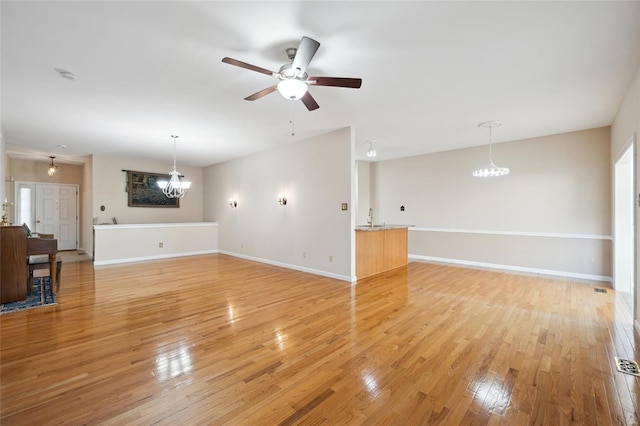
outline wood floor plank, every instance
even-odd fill
[[[346,424],[350,425],[463,424],[638,424],[640,379],[614,371],[613,355],[637,359],[640,352],[628,300],[614,291],[594,293],[594,284],[414,262],[404,267],[353,284],[222,255],[210,255],[94,268],[91,262],[65,263],[58,305],[0,316],[0,424],[7,425],[86,424]]]

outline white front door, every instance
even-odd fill
[[[57,240],[58,250],[77,250],[77,185],[49,184],[36,184],[35,217],[35,231],[41,233],[53,234]]]

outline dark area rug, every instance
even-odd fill
[[[34,278],[34,288],[32,293],[26,300],[2,304],[0,304],[0,315],[13,312],[22,311],[28,309],[36,308],[49,305],[55,305],[56,303],[55,295],[52,290],[51,285],[51,277],[47,276],[43,277],[38,277]]]

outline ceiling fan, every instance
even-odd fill
[[[361,78],[349,78],[308,76],[306,69],[321,44],[309,37],[303,36],[298,48],[287,48],[286,52],[291,62],[282,66],[279,71],[275,72],[228,57],[223,58],[222,62],[275,77],[280,82],[275,85],[268,87],[243,99],[253,101],[278,90],[285,99],[295,100],[300,99],[309,111],[317,110],[319,106],[308,90],[308,86],[329,86],[351,88],[360,88],[362,83]]]

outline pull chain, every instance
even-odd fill
[[[293,102],[291,102],[290,105],[290,115],[291,117],[289,121],[290,121],[291,129],[291,136],[295,136],[294,114],[293,106]]]

